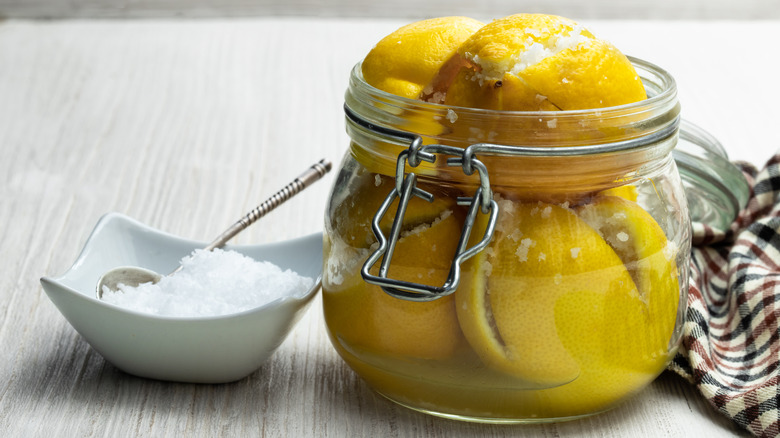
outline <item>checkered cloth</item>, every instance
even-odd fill
[[[753,189],[748,205],[728,230],[718,230],[696,223],[693,228],[694,244],[692,255],[688,303],[680,349],[670,368],[693,383],[714,407],[757,436],[766,437],[780,436],[780,371],[780,334],[778,319],[780,315],[780,152],[759,172],[750,164],[738,163]]]

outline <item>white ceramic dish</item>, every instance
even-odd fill
[[[121,214],[109,213],[100,219],[75,262],[67,272],[56,278],[42,277],[41,282],[48,296],[73,327],[108,361],[128,373],[143,377],[172,381],[200,383],[222,383],[238,380],[257,370],[285,339],[293,326],[305,312],[319,288],[322,265],[322,235],[318,233],[284,242],[262,245],[226,246],[257,260],[268,260],[281,267],[315,279],[315,285],[301,298],[285,297],[255,309],[230,315],[213,317],[168,317],[143,314],[104,303],[95,297],[95,287],[100,276],[110,268],[123,265],[135,265],[161,272],[168,272],[177,266],[181,258],[206,244],[179,238],[154,229]]]

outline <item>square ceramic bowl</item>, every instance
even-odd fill
[[[306,310],[319,288],[322,266],[322,234],[318,233],[284,242],[262,245],[225,246],[257,260],[265,260],[315,280],[314,286],[299,297],[284,297],[254,309],[229,315],[210,317],[170,317],[145,314],[104,303],[96,298],[95,289],[99,277],[110,268],[126,265],[138,266],[161,272],[169,272],[178,265],[179,261],[195,249],[205,247],[205,243],[187,240],[156,230],[120,214],[110,212],[100,219],[72,267],[60,277],[42,277],[41,282],[46,293],[62,314],[86,341],[108,361],[123,371],[138,376],[162,380],[197,383],[223,383],[238,380],[254,372],[271,356]]]

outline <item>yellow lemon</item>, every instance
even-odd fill
[[[469,282],[456,292],[458,317],[464,334],[474,349],[486,364],[506,373],[539,385],[557,386],[575,380],[583,371],[582,355],[589,355],[590,339],[601,339],[611,326],[601,319],[608,297],[623,295],[638,297],[636,287],[622,261],[598,234],[571,210],[558,205],[542,203],[518,203],[502,199],[499,203],[500,214],[491,246],[476,258],[467,268],[471,274]],[[583,316],[564,320],[555,318],[558,309],[565,305],[577,307],[587,295],[601,298],[599,302],[587,302],[588,306],[580,308]],[[575,336],[581,344],[572,346],[565,342],[567,334]]]
[[[645,99],[646,95],[641,80],[628,59],[610,43],[596,38],[580,25],[563,17],[539,14],[517,14],[491,22],[480,29],[461,45],[457,53],[467,62],[448,91],[445,102],[453,105],[502,110],[567,110],[590,109],[620,105]]]
[[[449,87],[445,101],[447,105],[476,108],[497,109],[508,111],[535,111],[542,110],[553,111],[558,109],[536,91],[528,86],[522,79],[513,75],[504,75],[501,81],[483,82],[475,80],[475,72],[465,68],[459,71],[456,78]]]
[[[625,199],[631,201],[636,202],[638,197],[638,192],[636,186],[627,184],[625,185],[618,186],[599,192],[599,195],[612,196],[617,196]]]
[[[616,252],[626,266],[639,290],[639,295],[616,293],[604,298],[588,293],[562,297],[557,306],[555,314],[559,327],[567,327],[559,333],[561,341],[571,352],[581,347],[582,353],[574,353],[582,365],[582,374],[571,384],[543,391],[540,395],[561,415],[574,415],[605,409],[620,399],[642,387],[662,371],[673,353],[674,327],[680,296],[678,274],[675,261],[676,251],[652,216],[634,202],[615,196],[599,196],[590,203],[578,208],[578,215],[595,229]],[[592,335],[583,337],[579,331],[599,327]],[[595,312],[583,312],[583,309],[603,309]]]
[[[669,347],[680,297],[678,273],[676,261],[677,249],[667,238],[663,230],[649,213],[636,203],[617,196],[599,196],[590,203],[579,208],[578,215],[594,228],[622,259],[639,289],[641,299],[646,305],[645,313],[648,323],[645,328],[634,333],[635,338],[625,348],[632,350],[631,358],[642,361],[661,356]]]
[[[664,233],[650,215],[635,203],[616,196],[601,196],[576,212],[563,206],[541,203],[519,203],[505,199],[499,202],[500,213],[495,235],[490,247],[468,264],[467,283],[456,292],[456,307],[463,334],[486,365],[538,385],[559,386],[576,381],[577,391],[601,391],[605,402],[655,376],[668,358],[679,296],[676,264]],[[628,385],[601,382],[605,375]]]
[[[360,269],[368,254],[376,249],[376,244],[358,249],[328,240],[326,244],[323,283],[323,302],[326,320],[337,344],[346,344],[372,354],[423,359],[444,358],[449,356],[461,342],[462,337],[454,308],[454,299],[450,295],[430,302],[413,302],[389,296],[380,287],[363,282]],[[439,195],[432,204],[415,197],[408,207],[404,228],[397,243],[388,274],[390,278],[434,286],[442,285],[448,276],[463,222],[463,213],[451,199]],[[345,220],[331,239],[368,242],[368,224],[387,189],[382,189],[382,195],[375,197],[366,193],[379,193],[372,187],[365,187],[347,200],[343,209]],[[386,233],[389,229],[394,211],[390,211],[382,223]],[[364,184],[374,184],[374,177],[365,179]],[[331,264],[341,264],[342,269],[336,269]],[[387,183],[379,183],[388,188]]]
[[[402,27],[384,38],[371,50],[362,62],[362,73],[367,83],[384,91],[400,96],[415,99],[419,98],[425,87],[430,85],[448,61],[452,59],[461,43],[484,24],[468,17],[441,17],[416,22]]]
[[[395,185],[395,178],[362,169],[355,172],[348,180],[341,182],[350,188],[343,191],[345,198],[333,202],[327,215],[328,221],[326,226],[330,233],[339,238],[344,244],[357,248],[367,248],[377,242],[372,227],[372,222],[381,205]],[[455,195],[423,183],[418,186],[434,193],[434,200],[430,203],[418,197],[412,197],[408,205],[404,219],[404,230],[410,230],[419,226],[431,223],[439,217],[442,211],[453,208]],[[394,201],[379,223],[384,235],[388,236],[397,208],[398,201]]]
[[[457,50],[462,42],[483,25],[480,21],[465,17],[441,17],[416,22],[402,27],[379,41],[363,60],[361,67],[363,77],[369,85],[392,94],[412,99],[420,99],[440,103],[449,84],[462,65],[462,59],[457,56]],[[395,122],[394,128],[427,136],[439,135],[447,130],[447,112],[442,109],[421,108],[407,105],[400,108],[398,103],[386,104],[380,97],[374,104],[393,114],[403,114]],[[383,162],[361,154],[359,147],[353,147],[357,159],[365,166],[375,171],[392,175],[394,161]],[[402,150],[398,145],[378,142],[376,149],[393,152],[393,157]]]

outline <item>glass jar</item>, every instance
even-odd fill
[[[691,226],[685,192],[672,152],[678,140],[680,119],[675,82],[665,71],[645,61],[631,59],[646,86],[648,100],[618,107],[563,112],[510,112],[451,107],[403,98],[375,89],[363,80],[359,64],[352,70],[345,106],[350,143],[328,202],[324,232],[323,307],[329,336],[338,353],[372,388],[393,401],[413,409],[445,417],[484,422],[535,422],[574,418],[604,411],[648,385],[669,363],[679,342],[687,295]]]

